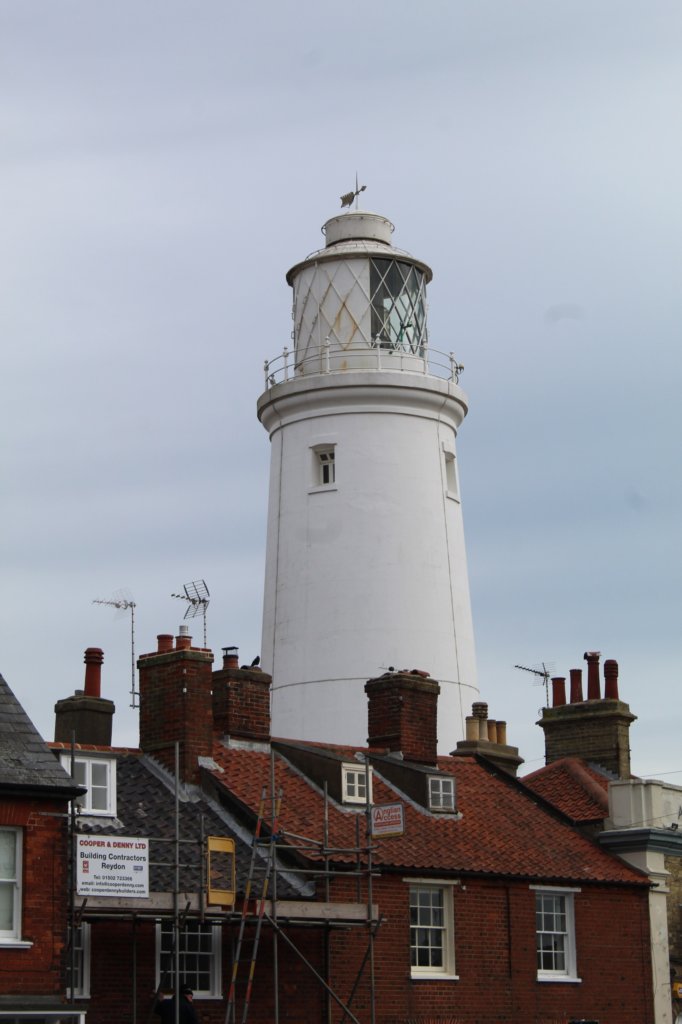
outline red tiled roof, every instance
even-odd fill
[[[474,757],[438,758],[438,769],[452,774],[457,780],[457,805],[461,818],[432,814],[419,807],[382,779],[379,766],[374,768],[373,795],[375,804],[403,801],[405,812],[405,833],[399,837],[375,839],[373,859],[377,868],[428,872],[473,873],[523,877],[546,881],[604,882],[649,884],[644,876],[612,856],[535,801],[523,785],[500,774],[494,774]],[[274,762],[275,786],[283,791],[278,831],[308,837],[323,842],[323,793],[278,754]],[[271,763],[269,753],[227,747],[216,741],[213,757],[222,770],[212,770],[215,780],[255,814],[264,785],[269,793]],[[334,855],[335,861],[353,862],[357,813],[329,800],[329,847],[344,851]],[[334,752],[351,761],[356,748],[333,747]]]
[[[608,815],[608,787],[609,779],[603,774],[589,766],[584,760],[577,758],[565,758],[556,761],[528,775],[521,780],[527,787],[560,810],[576,823],[601,822]]]

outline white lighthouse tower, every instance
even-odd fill
[[[470,602],[455,445],[457,431],[467,411],[467,397],[457,384],[459,369],[453,356],[436,352],[428,344],[426,286],[433,274],[427,265],[391,245],[393,225],[383,216],[355,209],[331,218],[323,227],[326,246],[295,265],[286,276],[293,290],[294,347],[266,365],[266,385],[258,403],[258,416],[271,438],[271,462],[262,644],[262,666],[273,675],[273,734],[304,739],[363,744],[367,737],[366,681],[388,670],[426,670],[439,681],[438,746],[448,752],[464,734],[464,717],[478,695]]]

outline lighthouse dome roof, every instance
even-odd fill
[[[379,214],[358,209],[335,215],[321,227],[326,240],[326,246],[309,254],[306,259],[294,265],[285,276],[290,286],[299,272],[311,263],[362,256],[396,259],[414,264],[422,270],[428,283],[433,277],[430,267],[407,252],[392,245],[390,239],[395,227],[390,220]]]

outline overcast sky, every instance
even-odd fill
[[[682,9],[677,0],[464,0],[230,3],[225,0],[0,0],[0,205],[2,484],[0,669],[45,738],[53,738],[55,701],[83,686],[83,649],[104,648],[103,694],[116,702],[115,743],[137,744],[137,715],[131,709],[130,617],[92,601],[129,595],[136,603],[136,654],[154,650],[158,633],[177,631],[185,606],[170,595],[196,578],[209,586],[208,643],[215,650],[236,643],[248,662],[259,652],[269,443],[255,413],[264,363],[289,342],[291,293],[284,272],[323,242],[319,230],[360,175],[364,205],[395,222],[394,243],[428,263],[435,273],[429,294],[431,345],[458,356],[471,406],[458,446],[481,693],[532,771],[543,763],[543,736],[535,724],[545,693],[517,663],[567,676],[590,648],[619,661],[621,696],[638,716],[631,733],[634,771],[681,784],[680,719],[682,437],[682,205]]]

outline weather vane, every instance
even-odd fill
[[[365,185],[358,187],[358,178],[356,172],[356,185],[355,190],[340,196],[342,208],[347,207],[351,207],[354,200],[356,201],[356,210],[357,208],[357,201],[359,194],[365,190],[367,186]]]

